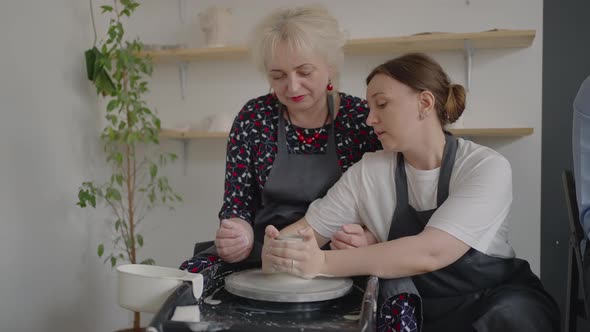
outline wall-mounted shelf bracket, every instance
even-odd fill
[[[186,21],[186,0],[178,0],[178,6],[179,16],[180,22],[184,24]]]
[[[471,40],[465,38],[464,43],[465,60],[466,68],[466,87],[467,91],[469,91],[471,87],[472,75],[472,66],[474,50]]]
[[[184,100],[186,95],[187,76],[188,64],[185,62],[180,62],[178,63],[179,69],[180,87],[181,91],[181,99]]]
[[[187,175],[189,151],[189,147],[190,141],[189,139],[182,139],[181,141],[183,145],[183,152],[182,150],[183,157],[182,155],[183,161],[183,175]]]

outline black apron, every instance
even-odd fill
[[[551,297],[545,292],[539,279],[531,271],[528,262],[515,258],[507,259],[489,256],[471,248],[460,259],[443,269],[409,278],[381,280],[380,286],[381,298],[390,296],[399,289],[399,283],[407,283],[408,279],[412,280],[422,300],[423,324],[417,323],[425,331],[528,331],[534,332],[549,331],[560,331],[560,315],[558,307]],[[398,153],[395,179],[397,202],[389,233],[388,240],[394,240],[402,237],[416,235],[423,231],[429,220],[436,210],[417,211],[409,205],[407,180],[405,170],[403,154]],[[441,206],[449,195],[449,185],[459,141],[446,132],[446,141],[438,183],[437,196],[437,208]]]
[[[262,192],[260,205],[256,213],[253,225],[254,239],[253,247],[251,252],[244,262],[248,264],[260,264],[266,226],[273,225],[279,230],[295,222],[304,216],[311,202],[324,196],[328,189],[335,184],[342,174],[337,155],[334,124],[334,100],[332,95],[328,94],[327,100],[330,123],[326,125],[328,138],[326,154],[289,154],[287,144],[287,136],[285,128],[284,107],[280,107],[277,137],[277,151],[273,165]],[[214,245],[194,256],[211,254],[217,256],[216,246]],[[330,249],[328,244],[321,249]],[[238,266],[242,263],[236,263],[231,266]]]
[[[295,222],[304,216],[311,202],[324,196],[328,189],[341,177],[342,173],[337,157],[334,124],[334,103],[333,96],[328,94],[328,109],[330,122],[327,126],[328,142],[325,154],[313,154],[309,155],[295,154],[288,154],[287,139],[285,127],[284,108],[280,109],[277,139],[277,153],[269,176],[263,189],[261,205],[256,213],[253,227],[255,243],[263,244],[266,225],[274,225],[279,230]]]

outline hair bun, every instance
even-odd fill
[[[444,107],[445,109],[447,123],[453,123],[459,119],[465,109],[466,95],[465,89],[462,85],[456,84],[451,84],[449,87],[448,97],[446,103]]]

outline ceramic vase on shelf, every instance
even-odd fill
[[[231,9],[217,6],[213,6],[206,9],[198,14],[199,24],[201,29],[204,34],[206,47],[221,47],[226,45],[229,27],[229,23],[232,12]]]

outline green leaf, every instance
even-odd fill
[[[145,82],[141,82],[139,86],[139,90],[142,92],[148,92],[147,84],[149,83]]]
[[[140,264],[154,265],[156,264],[154,259],[149,258],[147,259],[146,259],[140,262]]]
[[[117,260],[117,258],[113,256],[112,255],[110,259],[111,263],[111,265],[113,268],[116,264]]]
[[[143,236],[139,234],[137,234],[137,241],[140,247],[143,247],[143,242],[144,244],[143,237]]]
[[[155,204],[154,203],[156,199],[156,197],[154,189],[152,188],[149,193],[148,196],[149,200],[151,204]]]
[[[112,81],[107,72],[103,69],[99,71],[98,72],[95,78],[94,82],[97,89],[103,96],[108,95],[114,95],[116,89]]]
[[[87,78],[94,83],[97,89],[97,92],[103,95],[112,95],[115,90],[114,85],[107,72],[104,67],[108,69],[110,66],[109,56],[104,54],[94,46],[93,48],[85,51]]]
[[[168,183],[167,178],[163,177],[159,177],[161,178],[158,178],[158,187],[160,191],[162,191],[166,190],[167,187],[168,189]]]
[[[107,72],[111,72],[112,68],[112,63],[110,57],[110,55],[106,55],[104,58],[104,68]]]
[[[87,71],[90,70],[89,66],[93,64],[92,74],[92,78],[88,78],[93,81],[100,93],[105,94],[111,95],[115,90],[114,85],[107,71],[110,70],[110,59],[108,53],[102,53],[95,47],[87,52]]]
[[[106,117],[107,120],[114,126],[118,125],[117,124],[117,120],[118,120],[117,116],[112,114],[108,114]]]
[[[116,177],[116,182],[120,185],[118,186],[122,186],[123,180],[123,175],[119,174],[117,174]]]
[[[122,24],[123,23],[119,23],[116,25],[118,33],[117,37],[119,41],[121,40],[124,34],[124,28]]]
[[[85,51],[86,68],[87,72],[87,76],[88,80],[93,81],[94,81],[95,75],[95,71],[97,55],[97,54],[101,52],[95,47],[92,48]]]
[[[102,9],[102,13],[108,12],[112,12],[113,11],[113,7],[111,6],[104,5],[100,7]]]
[[[152,181],[157,175],[158,168],[156,164],[151,164],[150,169],[150,174]]]
[[[115,229],[117,232],[120,226],[121,228],[121,221],[122,220],[118,219],[115,224]]]
[[[99,244],[97,252],[99,257],[103,257],[102,256],[104,252],[104,246],[103,244]]]
[[[120,191],[114,188],[107,188],[106,197],[107,199],[115,201],[119,201],[121,200],[121,196]]]
[[[134,112],[130,112],[128,113],[129,121],[129,126],[132,127],[133,127],[134,124],[138,122],[138,120],[137,116]],[[138,137],[137,133],[133,133],[134,135],[133,139],[137,139]]]
[[[108,128],[108,136],[111,141],[115,141],[117,137],[117,133],[111,128]]]
[[[132,145],[130,144],[134,144],[137,140],[138,136],[137,133],[133,132],[130,132],[127,136],[126,143]],[[129,123],[129,126],[131,126],[131,123]]]
[[[107,107],[107,111],[109,112],[113,110],[118,107],[120,102],[119,101],[118,99],[113,99],[108,103]]]
[[[117,38],[117,35],[118,33],[115,26],[111,26],[108,30],[108,36],[113,40]]]
[[[94,209],[96,206],[96,197],[94,193],[93,189],[90,185],[91,188],[87,190],[82,188],[79,189],[78,198],[79,200],[77,204],[79,206],[82,208],[86,208],[89,203]]]

